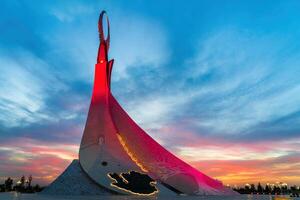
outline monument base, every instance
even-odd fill
[[[52,183],[41,192],[38,194],[53,195],[109,195],[116,194],[114,192],[102,187],[89,178],[86,174],[82,169],[78,160],[77,159],[72,161],[72,162],[60,176],[55,179]]]

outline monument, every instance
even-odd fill
[[[45,189],[44,193],[59,193],[57,188],[66,188],[70,193],[91,194],[123,194],[146,195],[166,194],[171,195],[181,194],[190,195],[230,195],[235,193],[230,189],[224,186],[221,182],[210,177],[197,170],[168,151],[153,139],[141,128],[130,117],[114,97],[111,92],[111,77],[114,60],[108,58],[108,52],[110,44],[110,32],[109,21],[105,11],[102,11],[99,18],[98,27],[100,42],[95,70],[94,83],[90,106],[84,131],[79,151],[79,161],[75,160],[61,176],[56,179],[49,187]],[[107,27],[107,33],[105,38],[103,27],[103,19],[106,19]]]

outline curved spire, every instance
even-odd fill
[[[110,42],[110,26],[108,17],[106,11],[103,10],[100,15],[99,17],[98,24],[98,28],[100,43],[104,42],[105,43],[107,47],[107,51],[108,51]],[[103,23],[103,18],[104,14],[106,16],[107,28],[107,35],[106,40],[104,36]]]

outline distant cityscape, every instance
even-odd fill
[[[290,195],[294,197],[299,197],[300,191],[300,186],[295,186],[297,185],[290,186],[286,183],[280,182],[276,182],[275,184],[267,183],[266,185],[262,185],[261,183],[256,184],[258,185],[252,184],[246,184],[242,187],[235,186],[231,188],[241,194],[259,194],[282,195]]]
[[[268,183],[264,185],[260,183],[256,184],[246,184],[243,186],[233,186],[227,185],[227,187],[230,187],[237,192],[241,194],[265,195],[289,195],[293,197],[299,197],[300,195],[300,186],[294,185],[290,186],[286,183],[281,182],[277,182],[275,183]],[[18,179],[13,180],[10,176],[3,182],[5,183],[0,183],[0,192],[9,192],[14,191],[22,193],[34,193],[42,191],[45,187],[42,187],[38,184],[33,185],[33,178],[30,174],[27,178],[24,175]]]

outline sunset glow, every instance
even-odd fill
[[[73,159],[78,159],[78,151],[85,124],[93,88],[92,84],[98,44],[97,22],[99,10],[104,9],[109,11],[111,23],[111,34],[114,39],[111,45],[110,55],[115,59],[111,87],[114,95],[123,108],[147,133],[168,150],[202,172],[231,186],[237,185],[284,182],[290,185],[300,185],[300,49],[299,13],[300,3],[296,1],[266,3],[267,11],[260,3],[249,1],[233,1],[229,4],[224,1],[219,1],[217,6],[209,1],[194,1],[187,3],[183,1],[150,1],[146,4],[138,1],[129,4],[122,1],[96,2],[87,2],[82,0],[55,2],[45,0],[32,2],[4,1],[0,13],[0,25],[1,29],[0,46],[0,184],[8,177],[12,177],[16,183],[22,175],[32,175],[35,183],[47,185],[63,172]],[[146,167],[130,153],[131,159],[138,163],[141,170],[148,171]],[[120,136],[119,139],[126,151],[130,152],[125,139]],[[99,65],[105,62],[100,60]]]

